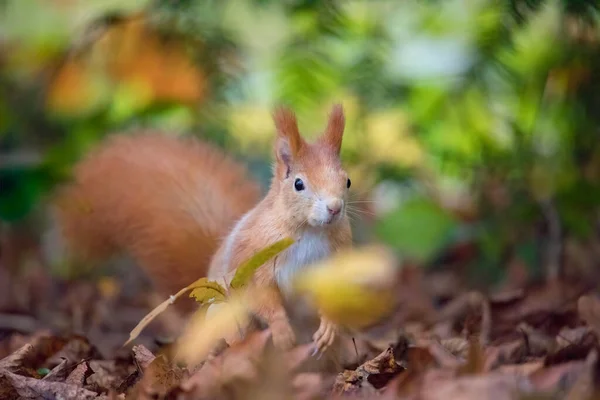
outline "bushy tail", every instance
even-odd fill
[[[162,293],[171,294],[207,273],[209,262],[219,243],[237,219],[257,203],[260,196],[260,187],[249,175],[245,168],[213,146],[190,138],[183,139],[165,136],[157,132],[143,132],[129,135],[113,135],[94,150],[74,168],[73,180],[58,191],[54,203],[54,215],[60,234],[66,245],[67,254],[80,262],[96,262],[117,253],[124,252],[132,256]]]

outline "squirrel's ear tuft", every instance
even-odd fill
[[[296,117],[293,111],[284,107],[278,107],[273,114],[275,125],[277,132],[277,137],[275,147],[275,154],[278,161],[288,166],[297,155],[303,144],[299,131]]]
[[[345,128],[345,117],[343,108],[341,104],[335,104],[332,108],[329,117],[327,126],[321,139],[324,144],[332,149],[336,154],[340,153],[344,130]]]

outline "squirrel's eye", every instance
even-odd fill
[[[294,183],[294,187],[296,191],[300,191],[304,190],[305,187],[303,182],[301,179],[297,178],[296,179]]]
[[[351,186],[351,181],[348,177],[347,182],[347,188],[350,188]]]

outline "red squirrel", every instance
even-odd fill
[[[273,175],[268,194],[260,201],[260,188],[243,166],[220,150],[202,141],[169,137],[151,131],[128,135],[114,135],[75,166],[73,181],[61,189],[55,202],[55,215],[69,252],[80,260],[95,260],[118,251],[128,252],[162,292],[172,294],[200,277],[222,278],[259,250],[286,237],[295,238],[295,243],[278,256],[276,263],[268,262],[257,270],[251,283],[264,290],[264,296],[254,314],[271,328],[274,345],[285,350],[298,342],[298,333],[308,328],[292,319],[304,312],[292,298],[291,285],[294,276],[304,267],[352,243],[350,223],[346,213],[347,197],[351,182],[341,163],[340,153],[345,124],[342,105],[332,107],[325,130],[315,142],[309,143],[300,135],[295,114],[287,108],[278,108],[273,115],[276,131]],[[322,352],[332,345],[338,331],[333,323],[314,313],[316,323],[311,333],[316,348]]]

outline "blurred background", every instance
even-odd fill
[[[56,309],[60,304],[40,300],[48,290],[58,290],[74,277],[49,261],[52,251],[42,240],[47,225],[45,203],[56,185],[68,178],[73,164],[108,133],[144,127],[160,128],[173,135],[191,134],[210,141],[246,160],[264,184],[269,184],[273,128],[270,113],[277,104],[287,104],[297,111],[301,131],[310,137],[322,129],[332,102],[343,102],[348,120],[342,151],[356,194],[365,205],[353,219],[357,242],[381,241],[391,246],[406,264],[437,276],[432,285],[445,285],[445,297],[464,287],[497,289],[556,279],[597,280],[600,255],[599,225],[600,169],[600,75],[600,8],[595,0],[470,0],[414,1],[218,0],[0,0],[0,275],[0,310]],[[119,293],[122,281],[101,278],[90,286],[107,298]],[[80,306],[92,291],[83,289],[73,294]],[[25,330],[28,320],[13,320]]]

